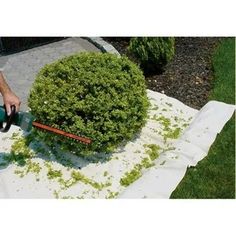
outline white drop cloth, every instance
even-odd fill
[[[6,167],[0,167],[0,198],[104,198],[112,197],[125,198],[169,198],[173,191],[184,176],[188,166],[194,166],[207,155],[209,149],[218,134],[234,112],[236,106],[218,102],[212,101],[205,105],[200,111],[190,108],[179,101],[162,94],[148,90],[148,96],[152,105],[149,111],[149,118],[140,135],[110,155],[108,161],[103,161],[96,163],[92,163],[68,153],[60,152],[64,157],[71,158],[74,166],[69,168],[56,160],[50,153],[50,157],[37,153],[32,161],[41,167],[40,171],[37,175],[30,172],[21,177],[15,173],[21,171],[25,168],[20,167],[15,164],[11,164]],[[142,176],[127,187],[121,185],[121,179],[146,157],[148,149],[146,145],[154,144],[160,146],[160,155],[154,162],[154,166],[147,169],[142,169]],[[102,189],[96,189],[93,185],[81,181],[66,189],[61,188],[58,179],[48,179],[48,169],[44,163],[50,163],[54,170],[61,170],[65,180],[70,178],[72,171],[78,171],[90,180],[100,184],[110,183]],[[11,151],[11,146],[14,141],[10,138],[14,132],[21,132],[17,127],[13,126],[7,134],[0,133],[0,163],[3,156]],[[165,127],[159,117],[161,117],[171,123],[170,128],[173,130],[177,128],[181,129],[181,135],[178,139],[164,138],[165,134]]]

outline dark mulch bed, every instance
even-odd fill
[[[170,63],[165,68],[164,72],[160,74],[145,75],[148,89],[163,93],[171,97],[173,97],[181,101],[188,106],[199,109],[207,103],[209,94],[212,87],[212,83],[213,73],[211,63],[212,54],[220,39],[215,37],[176,37],[176,52],[174,57]],[[122,55],[126,55],[131,59],[132,59],[127,50],[129,43],[129,38],[110,38],[103,38],[113,45]]]
[[[64,37],[1,37],[0,42],[0,53],[4,55],[9,55],[7,54],[15,53],[21,51],[38,46],[50,43],[64,39]]]

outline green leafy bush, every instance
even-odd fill
[[[42,123],[58,128],[71,133],[88,137],[92,139],[92,144],[87,146],[67,138],[49,133],[35,130],[37,136],[44,140],[47,144],[53,147],[57,144],[63,149],[72,151],[78,154],[85,154],[97,152],[109,152],[125,141],[130,140],[141,128],[145,123],[149,103],[147,97],[145,82],[144,77],[140,69],[126,57],[118,57],[114,55],[106,53],[81,53],[60,60],[52,64],[45,66],[38,74],[31,91],[29,99],[29,106],[33,115]]]
[[[129,51],[136,57],[139,62],[145,73],[150,73],[154,72],[163,71],[163,67],[171,60],[174,55],[175,51],[175,41],[173,37],[135,37],[130,40]]]

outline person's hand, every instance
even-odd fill
[[[9,92],[4,93],[3,98],[4,103],[6,107],[7,114],[10,115],[11,113],[11,106],[14,105],[15,105],[16,109],[16,112],[18,112],[20,107],[21,102],[19,98],[11,91],[7,91]]]

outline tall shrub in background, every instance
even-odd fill
[[[158,72],[162,72],[165,65],[173,58],[175,51],[175,39],[172,37],[135,37],[130,40],[129,51],[136,57],[139,62],[141,67],[144,71],[146,73]]]
[[[92,144],[87,146],[71,140],[62,136],[58,136],[51,133],[36,131],[36,135],[50,146],[60,145],[61,148],[81,154],[96,152],[110,152],[123,142],[131,139],[142,127],[145,123],[147,114],[148,102],[144,77],[140,69],[126,57],[118,57],[112,54],[104,53],[80,53],[80,54],[68,57],[46,66],[39,73],[33,85],[29,99],[29,106],[33,115],[41,122],[74,134],[87,136],[92,139]]]

